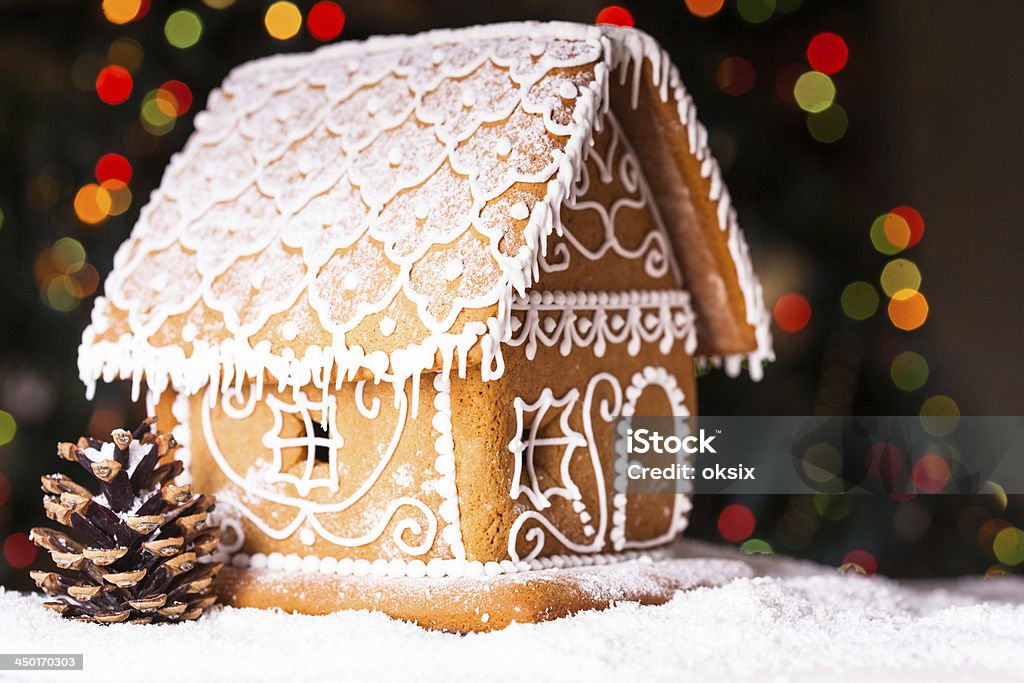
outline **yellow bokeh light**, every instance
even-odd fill
[[[901,290],[917,290],[921,287],[922,277],[920,271],[914,263],[906,259],[901,258],[890,261],[884,268],[880,277],[881,286],[886,295],[891,297]]]
[[[220,10],[229,7],[234,4],[235,0],[202,0],[205,5],[213,9]]]
[[[158,136],[166,134],[173,129],[177,112],[177,105],[173,95],[161,89],[148,92],[143,99],[140,111],[140,120],[144,129],[151,134]]]
[[[0,409],[0,446],[6,445],[12,441],[16,435],[17,427],[16,422],[12,415]]]
[[[286,40],[292,38],[299,32],[302,22],[302,14],[296,5],[285,0],[280,0],[271,5],[265,14],[264,23],[269,34],[274,38],[280,40]]]
[[[186,49],[193,46],[200,40],[203,29],[202,19],[192,10],[179,10],[174,12],[167,18],[164,28],[165,36],[169,44],[180,49]]]
[[[993,552],[999,562],[1008,566],[1015,566],[1024,562],[1024,531],[1018,528],[1010,526],[1000,530],[993,541]]]
[[[888,311],[890,319],[897,328],[909,331],[919,328],[927,319],[929,311],[929,305],[923,294],[916,290],[910,289],[905,289],[896,292],[889,302]]]
[[[49,250],[49,256],[52,267],[63,274],[72,274],[78,271],[85,262],[87,255],[83,246],[79,241],[69,237],[64,237],[56,241]]]
[[[890,366],[890,375],[895,385],[905,391],[914,391],[922,387],[927,381],[930,372],[928,364],[924,357],[914,351],[906,351],[897,355],[893,360]]]
[[[858,281],[852,283],[845,288],[840,300],[844,313],[850,318],[856,320],[865,320],[874,315],[877,310],[879,302],[879,296],[874,286],[866,282]]]
[[[107,20],[115,24],[121,25],[129,22],[136,18],[141,8],[142,4],[141,0],[103,0],[102,9]]]
[[[112,204],[111,198],[107,190],[95,183],[90,183],[79,189],[73,204],[75,212],[79,220],[90,225],[99,223],[108,217]]]
[[[811,71],[803,74],[798,78],[794,86],[794,97],[801,108],[810,113],[816,113],[823,112],[833,104],[836,93],[835,85],[829,75],[816,71]]]
[[[944,437],[955,431],[959,421],[960,413],[959,407],[953,399],[947,396],[939,394],[930,397],[923,402],[919,415],[922,426],[926,432],[936,437]]]

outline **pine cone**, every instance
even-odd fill
[[[77,462],[98,481],[99,496],[61,474],[42,476],[43,504],[48,518],[72,528],[82,541],[76,541],[63,532],[47,528],[34,528],[30,535],[36,545],[49,551],[56,566],[67,573],[31,571],[32,578],[47,595],[59,598],[43,605],[70,619],[92,622],[160,623],[196,619],[217,600],[210,587],[223,564],[198,560],[211,554],[219,544],[219,529],[207,527],[207,513],[214,508],[214,497],[193,494],[189,485],[177,486],[172,481],[184,470],[180,460],[161,465],[177,448],[172,437],[150,430],[156,418],[149,418],[133,433],[120,429],[112,431],[112,444],[83,437],[76,444],[58,443],[57,453],[63,459]]]

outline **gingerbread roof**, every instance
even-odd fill
[[[327,46],[311,53],[270,57],[235,68],[195,120],[196,131],[172,161],[127,241],[121,247],[80,349],[80,375],[90,387],[99,379],[129,378],[158,392],[169,386],[192,393],[209,383],[270,380],[284,385],[325,384],[362,374],[399,381],[429,369],[481,363],[485,378],[501,373],[500,346],[509,336],[512,299],[525,296],[537,275],[537,259],[558,224],[562,203],[571,198],[599,113],[609,106],[611,87],[632,87],[634,105],[646,73],[660,100],[687,131],[690,154],[697,160],[734,266],[726,276],[740,288],[747,324],[758,331],[760,358],[770,354],[766,312],[728,196],[675,68],[653,39],[640,31],[603,26],[521,23],[373,39]]]

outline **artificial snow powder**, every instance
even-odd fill
[[[135,681],[147,677],[156,665],[154,645],[163,653],[187,653],[188,678],[207,681],[272,680],[314,680],[521,681],[525,678],[566,681],[636,680],[673,681],[872,679],[893,680],[965,680],[971,677],[1019,677],[1024,670],[1024,581],[1018,578],[970,579],[923,583],[840,575],[828,568],[763,556],[746,558],[758,578],[736,580],[724,586],[682,592],[662,607],[628,604],[541,624],[515,624],[499,632],[462,636],[428,631],[369,612],[345,612],[318,617],[251,609],[214,608],[199,621],[172,626],[95,625],[67,622],[40,606],[40,596],[0,591],[0,649],[10,653],[84,653],[85,676],[110,681]],[[735,552],[689,541],[678,545],[678,555],[736,559]],[[82,672],[25,673],[19,680],[81,680]]]

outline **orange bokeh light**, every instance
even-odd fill
[[[888,313],[893,325],[902,330],[913,330],[919,328],[926,321],[929,311],[929,305],[923,294],[915,290],[905,289],[897,292],[889,302]]]
[[[80,188],[75,197],[73,205],[77,218],[84,223],[92,225],[100,222],[107,218],[112,207],[112,200],[107,189],[95,183],[89,183]]]
[[[716,14],[723,8],[724,0],[686,0],[686,4],[689,11],[696,16],[706,18]]]

